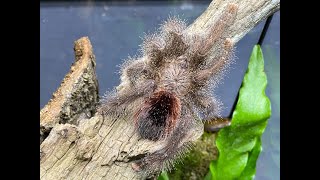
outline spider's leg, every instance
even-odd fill
[[[230,125],[231,123],[230,119],[226,118],[222,118],[220,114],[222,103],[216,99],[212,96],[209,97],[204,94],[200,94],[193,98],[194,103],[202,112],[202,121],[206,124],[205,128],[207,131],[214,132],[218,131],[218,130]]]
[[[206,34],[202,36],[195,34],[196,35],[191,35],[190,44],[189,54],[192,58],[193,62],[191,62],[195,68],[199,68],[197,66],[207,59],[207,58],[211,53],[209,52],[214,51],[212,52],[220,51],[220,45],[224,40],[225,39],[227,34],[228,34],[228,29],[235,19],[237,14],[238,7],[236,4],[230,3],[232,4],[228,4],[226,8],[222,13],[217,19],[217,20],[209,31],[205,33]]]
[[[187,27],[186,23],[178,18],[174,16],[175,17],[169,17],[167,21],[165,21],[161,27],[161,29],[162,33],[167,34],[173,33],[178,34],[182,34],[183,32]]]
[[[123,74],[122,81],[124,82],[127,80],[124,78],[127,78],[132,85],[135,86],[138,81],[137,81],[141,76],[145,76],[145,78],[149,78],[153,75],[151,75],[151,71],[143,60],[134,60],[136,61],[132,61],[127,67],[123,69]]]
[[[196,95],[191,96],[193,97],[192,100],[194,104],[202,113],[202,120],[205,121],[211,120],[216,118],[220,118],[220,114],[222,106],[222,102],[221,102],[212,96],[209,96],[204,93],[200,93]]]
[[[218,130],[230,125],[231,123],[230,119],[221,117],[221,114],[220,114],[222,106],[222,102],[218,100],[211,95],[208,95],[204,92],[196,94],[191,94],[192,104],[196,105],[195,106],[201,114],[201,119],[205,124],[205,128],[207,131],[214,132],[218,131]]]
[[[149,173],[154,171],[161,170],[171,170],[178,159],[182,157],[192,146],[191,142],[187,142],[188,137],[188,133],[193,126],[194,122],[191,115],[186,115],[181,118],[177,127],[166,141],[166,145],[162,149],[158,150],[151,154],[137,161],[132,164],[132,168],[136,171],[144,171]]]
[[[232,24],[236,17],[238,8],[238,5],[231,3],[230,5],[229,3],[224,11],[217,20],[210,30],[207,37],[204,40],[203,38],[202,44],[199,49],[199,52],[197,52],[201,55],[206,55],[210,50],[217,40],[225,38],[224,35],[228,27]]]
[[[165,42],[163,38],[160,36],[156,34],[146,35],[145,37],[142,44],[142,51],[144,56],[148,58],[146,62],[150,65],[151,68],[156,69],[157,69],[163,60],[164,53],[163,52],[165,46]]]
[[[148,96],[156,87],[154,80],[149,79],[137,86],[131,88],[127,88],[119,92],[112,95],[103,101],[97,111],[103,114],[106,114],[110,112],[117,112],[117,109],[121,111],[121,107],[125,107],[132,102],[138,98],[144,96]]]
[[[201,70],[196,73],[194,77],[194,82],[197,86],[198,87],[202,87],[206,85],[207,85],[209,79],[215,75],[219,75],[220,73],[223,69],[225,67],[229,64],[231,59],[230,56],[232,55],[232,51],[233,43],[231,39],[227,38],[224,42],[223,46],[223,50],[213,62],[211,66],[206,69]]]
[[[183,54],[184,54],[188,47],[187,43],[185,41],[185,37],[183,33],[187,26],[185,22],[176,17],[170,17],[161,27],[162,36],[166,43],[163,51],[165,56],[168,57],[177,57]]]

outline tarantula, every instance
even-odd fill
[[[141,138],[148,139],[154,141],[165,140],[167,145],[163,148],[135,162],[132,167],[137,171],[159,169],[170,169],[169,164],[188,148],[188,145],[181,144],[181,140],[185,137],[196,121],[194,117],[197,116],[205,121],[219,116],[222,103],[211,95],[212,90],[221,78],[225,69],[229,66],[232,61],[233,43],[231,39],[227,38],[228,28],[233,22],[236,16],[238,6],[235,4],[229,4],[209,31],[201,34],[191,34],[186,32],[186,23],[176,17],[170,18],[161,26],[160,32],[146,36],[142,45],[142,56],[138,58],[129,60],[122,65],[121,72],[121,84],[115,92],[109,94],[102,102],[97,111],[103,114],[115,113],[119,115],[123,113],[131,105],[132,118],[136,128]]]

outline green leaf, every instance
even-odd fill
[[[169,179],[168,175],[166,171],[163,171],[158,178],[158,180],[169,180]]]
[[[212,178],[211,172],[209,170],[208,172],[204,178],[204,180],[211,180]]]
[[[253,179],[256,171],[255,166],[256,166],[256,162],[262,149],[261,144],[261,139],[258,139],[256,143],[256,144],[251,152],[250,151],[249,157],[246,168],[245,168],[240,177],[239,180],[249,180]]]
[[[214,180],[229,180],[233,179],[250,180],[254,178],[255,172],[256,162],[261,151],[261,137],[267,125],[267,121],[271,115],[271,106],[270,101],[265,94],[265,90],[267,85],[267,77],[264,71],[264,63],[262,51],[259,45],[256,44],[251,55],[247,71],[244,77],[239,93],[239,98],[234,112],[233,113],[231,126],[222,129],[218,134],[216,144],[220,155],[216,161],[212,161],[210,165],[211,177]]]

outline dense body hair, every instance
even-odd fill
[[[121,69],[121,82],[116,91],[110,94],[103,101],[98,110],[101,114],[109,114],[114,113],[120,115],[131,105],[135,104],[130,110],[134,124],[140,137],[154,141],[163,140],[167,141],[167,146],[153,153],[134,163],[132,168],[138,171],[143,170],[151,172],[158,170],[169,169],[174,165],[173,161],[186,151],[190,145],[181,143],[195,123],[194,116],[198,116],[205,120],[219,118],[220,109],[222,104],[211,94],[212,90],[218,83],[225,71],[232,61],[233,42],[228,37],[228,28],[233,22],[236,17],[237,5],[233,4],[229,4],[210,30],[201,34],[192,34],[186,33],[186,23],[175,17],[169,19],[163,23],[158,33],[147,35],[144,39],[142,46],[142,56],[134,59],[131,59],[124,63]]]

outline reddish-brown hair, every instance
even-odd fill
[[[142,136],[146,137],[153,140],[159,139],[161,137],[167,137],[174,129],[179,119],[181,109],[181,105],[180,101],[176,96],[176,95],[167,91],[161,90],[156,92],[150,97],[146,99],[139,110],[135,113],[134,118],[135,124],[138,129],[140,124],[149,124],[150,128],[143,130]],[[153,133],[148,131],[154,131],[154,128],[163,128],[161,129],[156,129],[162,133],[158,134],[159,137],[149,137],[152,136],[158,136]]]

